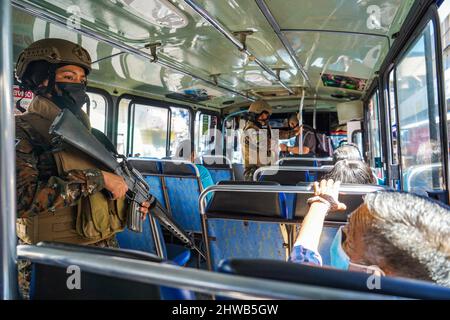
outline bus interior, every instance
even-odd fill
[[[31,299],[213,299],[217,298],[324,299],[450,299],[450,289],[423,281],[383,276],[381,290],[372,290],[366,286],[367,274],[330,269],[330,246],[338,227],[345,225],[349,214],[359,206],[367,193],[390,189],[416,193],[449,204],[449,151],[440,19],[437,11],[443,1],[421,0],[351,0],[345,1],[307,0],[2,0],[0,6],[2,37],[1,72],[2,190],[1,194],[2,276],[0,283],[3,299],[19,299],[16,260],[30,260],[33,264]],[[89,104],[84,106],[93,127],[101,131],[143,176],[150,187],[150,192],[193,239],[202,254],[187,246],[150,216],[145,220],[142,234],[126,230],[116,235],[121,249],[109,250],[56,243],[16,246],[15,221],[15,182],[13,131],[17,102],[25,110],[34,97],[33,92],[23,92],[14,74],[14,64],[20,52],[35,41],[48,38],[62,38],[79,44],[90,53],[93,63],[88,79]],[[347,205],[347,211],[326,218],[319,249],[325,267],[319,268],[287,262],[297,232],[307,211],[306,200],[314,193],[311,184],[332,168],[333,150],[346,143],[355,143],[376,178],[377,185],[342,185],[340,195]],[[288,118],[297,112],[302,122],[331,142],[328,157],[277,156],[277,161],[259,168],[252,182],[244,182],[241,137],[250,103],[261,99],[269,103],[273,111],[270,120],[272,129],[288,130]],[[204,188],[197,167],[190,162],[177,160],[178,145],[187,139],[197,158],[210,172],[214,185]],[[66,267],[77,264],[83,271],[83,291],[65,289]],[[292,146],[294,140],[279,141]]]

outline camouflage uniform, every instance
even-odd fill
[[[262,112],[266,112],[270,115],[272,112],[272,108],[265,102],[261,100],[252,103],[249,108],[249,113],[252,113],[255,119],[247,121],[243,130],[242,140],[241,142],[244,165],[244,176],[246,181],[253,181],[253,177],[254,173],[259,167],[272,165],[277,156],[275,148],[272,144],[274,143],[278,143],[278,141],[271,141],[274,137],[271,127],[267,124],[267,128],[263,128],[256,119]],[[279,131],[279,139],[287,139],[295,136],[295,132],[292,130],[288,131]]]
[[[56,164],[52,152],[52,146],[46,145],[38,135],[30,136],[34,131],[27,122],[22,120],[20,114],[16,119],[16,163],[17,185],[17,202],[18,218],[32,217],[46,212],[52,212],[60,208],[76,205],[79,199],[98,192],[104,188],[104,182],[102,173],[100,169],[72,170],[65,176],[59,176]],[[54,117],[61,110],[49,100],[43,97],[37,96],[28,109],[28,112],[41,113],[46,117]],[[31,278],[31,263],[27,261],[18,261],[19,286],[25,299],[29,297],[29,286]],[[119,247],[114,235],[107,239],[91,244],[96,247]],[[87,125],[89,124],[87,115],[82,114],[82,118]],[[19,244],[27,244],[20,239]]]
[[[244,166],[244,176],[246,181],[253,181],[253,175],[257,168],[266,165],[270,165],[272,156],[271,145],[271,128],[263,129],[256,123],[250,120],[248,120],[243,130],[242,147]]]

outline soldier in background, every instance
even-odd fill
[[[88,116],[82,109],[88,98],[86,94],[87,76],[91,70],[91,59],[89,53],[79,45],[62,39],[45,39],[34,42],[20,54],[16,66],[16,75],[24,90],[31,90],[36,95],[25,113],[16,117],[17,219],[17,233],[21,244],[35,244],[41,241],[49,241],[103,247],[119,247],[114,235],[125,228],[128,206],[124,198],[128,188],[123,178],[110,172],[104,171],[99,163],[77,150],[66,147],[63,150],[56,148],[49,133],[49,128],[55,118],[63,109],[68,108],[89,130],[91,128]],[[19,265],[19,284],[25,297],[27,297],[30,278],[30,262],[21,261]],[[149,203],[143,203],[140,209],[144,217],[148,211]],[[106,196],[105,189],[112,197]]]
[[[246,181],[252,181],[254,172],[261,166],[267,166],[273,164],[275,157],[278,152],[278,139],[287,139],[293,137],[295,134],[294,130],[286,131],[278,131],[279,134],[277,138],[272,131],[269,123],[269,119],[272,113],[272,107],[266,102],[262,100],[259,100],[252,103],[248,110],[248,119],[244,127],[241,144],[244,164],[244,176]]]

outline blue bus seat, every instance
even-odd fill
[[[221,156],[210,156],[212,155],[206,156],[205,155],[201,157],[201,162],[203,166],[207,168],[211,175],[213,182],[216,184],[221,181],[227,181],[234,180],[233,170],[232,168],[231,161],[225,157]]]
[[[255,277],[292,283],[311,285],[320,287],[340,289],[406,298],[417,299],[430,299],[434,300],[443,299],[450,299],[450,288],[443,287],[430,282],[394,277],[381,277],[379,289],[376,288],[370,289],[367,284],[371,275],[364,273],[347,271],[308,265],[304,265],[290,262],[256,259],[231,259],[222,261],[219,268],[220,272],[224,273]]]
[[[146,284],[128,280],[82,271],[81,286],[82,290],[69,290],[67,286],[67,267],[51,266],[33,262],[32,267],[30,290],[30,299],[37,300],[53,300],[106,299],[119,300],[132,299],[162,299],[173,300],[177,299],[192,300],[196,296],[191,292],[183,289],[171,288],[150,284]],[[39,243],[38,246],[42,246],[67,250],[69,255],[72,252],[82,252],[94,254],[161,263],[169,263],[154,255],[142,252],[129,250],[72,245],[57,243]]]
[[[130,164],[140,172],[150,187],[150,193],[168,210],[165,198],[164,191],[161,172],[161,161],[137,158],[139,159],[131,159]],[[136,233],[126,229],[120,233],[117,234],[117,239],[121,248],[143,251],[149,253],[156,254],[156,249],[151,230],[149,219],[146,219],[143,225],[144,229],[142,233]],[[170,261],[174,261],[178,265],[185,265],[190,258],[190,250],[182,246],[172,245],[165,244],[160,224],[156,222],[162,243],[164,254]]]
[[[143,224],[143,233],[134,232],[126,228],[121,232],[117,233],[116,236],[120,248],[140,251],[156,255],[157,253],[156,247],[151,228],[151,226],[148,215]],[[168,244],[165,243],[161,227],[158,221],[156,221],[157,231],[160,237],[164,256],[169,260],[180,266],[184,266],[191,257],[191,250],[180,245]]]
[[[298,171],[278,170],[274,170],[266,170],[261,173],[259,177],[259,181],[270,181],[279,183],[281,185],[290,186],[294,186],[298,184],[296,183],[303,182],[309,182],[309,176],[308,171]]]
[[[287,213],[284,193],[239,192],[229,191],[215,192],[206,210],[207,235],[208,235],[210,247],[211,263],[214,269],[222,259],[231,257],[262,258],[285,260],[287,255],[287,244],[280,225],[287,220]],[[218,185],[279,185],[273,182],[264,182],[222,181]]]
[[[165,161],[161,162],[163,178],[166,186],[167,197],[171,211],[172,217],[187,231],[191,231],[201,233],[200,213],[199,210],[198,201],[202,188],[201,182],[199,178],[198,171],[194,164],[180,161]]]
[[[216,184],[221,181],[227,181],[234,180],[232,168],[228,167],[223,167],[223,168],[215,166],[204,166],[207,168],[211,175],[212,181]]]
[[[245,180],[244,173],[244,168],[243,164],[239,163],[234,163],[233,162],[232,167],[233,172],[234,180],[239,181],[243,181]]]

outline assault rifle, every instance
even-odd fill
[[[204,254],[196,246],[194,241],[190,237],[167,213],[165,209],[153,195],[151,195],[149,186],[142,175],[127,161],[126,157],[110,150],[105,145],[105,140],[111,142],[103,135],[105,139],[99,139],[85,127],[85,126],[69,109],[64,109],[55,119],[48,132],[55,137],[55,142],[63,145],[65,143],[73,147],[86,154],[100,163],[112,172],[124,178],[128,188],[126,196],[129,202],[130,207],[127,219],[127,224],[129,229],[136,232],[142,232],[143,228],[143,221],[141,218],[140,205],[147,200],[150,204],[150,213],[168,230],[184,243],[188,247],[197,251],[204,258]]]

